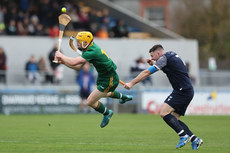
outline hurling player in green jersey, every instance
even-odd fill
[[[98,112],[104,115],[103,119],[101,123],[101,128],[105,127],[109,122],[113,114],[113,111],[106,108],[99,100],[103,97],[108,97],[120,99],[119,103],[123,104],[127,101],[132,100],[132,96],[123,94],[115,90],[117,87],[119,83],[119,76],[118,76],[116,71],[117,67],[114,63],[108,56],[105,51],[101,49],[98,45],[93,42],[93,36],[90,32],[86,31],[81,31],[83,32],[79,32],[77,36],[76,35],[78,49],[82,51],[82,56],[79,56],[75,58],[68,57],[61,53],[62,52],[57,51],[55,56],[58,60],[58,62],[63,64],[71,68],[76,70],[80,70],[85,63],[88,62],[93,64],[96,69],[98,73],[97,82],[97,88],[91,93],[87,99],[87,105],[93,108]]]

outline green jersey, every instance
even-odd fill
[[[97,71],[99,77],[108,77],[112,76],[117,68],[117,67],[114,63],[108,56],[105,51],[102,50],[99,46],[94,43],[93,45],[89,47],[87,51],[83,51],[81,56],[89,62],[93,64]]]

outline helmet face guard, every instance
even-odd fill
[[[85,49],[91,44],[93,40],[93,36],[91,32],[85,31],[81,31],[83,32],[79,32],[76,37],[77,41],[80,43],[82,48],[80,49]]]

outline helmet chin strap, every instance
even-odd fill
[[[85,49],[92,43],[93,39],[85,46],[83,45],[83,41],[82,44],[82,48]]]
[[[84,42],[82,42],[82,47],[83,49],[87,48],[89,44],[86,44],[86,46],[83,45]]]

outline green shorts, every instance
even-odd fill
[[[115,90],[117,87],[119,83],[119,77],[115,72],[115,74],[109,77],[98,77],[97,80],[97,89],[102,92],[107,93],[107,92],[111,92],[115,91]]]

